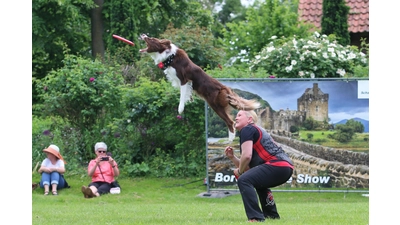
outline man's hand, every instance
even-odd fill
[[[232,159],[234,156],[233,148],[231,146],[227,146],[225,149],[225,155],[230,159]]]

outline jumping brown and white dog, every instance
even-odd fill
[[[180,115],[184,110],[185,103],[191,99],[193,89],[197,95],[206,101],[209,105],[227,125],[229,130],[229,141],[233,141],[235,134],[234,122],[231,113],[232,108],[240,110],[253,110],[260,107],[260,103],[255,100],[248,100],[240,97],[228,87],[224,85],[214,78],[205,73],[202,69],[191,61],[186,52],[175,45],[169,40],[163,39],[151,38],[144,34],[139,37],[146,42],[147,48],[139,50],[142,53],[147,53],[151,56],[155,63],[161,69],[163,69],[166,76],[173,86],[180,89],[180,100],[178,110]]]

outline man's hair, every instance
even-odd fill
[[[258,117],[254,110],[249,110],[251,111],[244,111],[247,117],[251,117],[254,123],[256,124],[258,120]]]

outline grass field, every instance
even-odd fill
[[[85,199],[80,191],[81,185],[87,185],[90,181],[87,176],[79,177],[66,177],[72,188],[60,190],[58,196],[43,196],[43,189],[32,190],[32,224],[48,225],[61,224],[160,224],[166,225],[183,224],[211,224],[215,225],[232,224],[247,224],[247,219],[244,210],[240,194],[222,198],[199,197],[199,194],[207,191],[201,179],[165,179],[149,178],[119,179],[122,189],[121,194],[114,195],[108,194],[97,198]],[[364,225],[369,224],[369,198],[364,196],[360,193],[331,193],[275,192],[274,195],[281,218],[280,220],[268,220],[264,223],[280,225],[285,224],[294,225],[310,224]],[[31,182],[38,182],[40,178],[38,174],[34,174]]]
[[[310,143],[315,144],[317,144],[328,147],[340,149],[344,149],[354,151],[366,152],[367,154],[369,151],[369,133],[356,133],[352,140],[350,142],[346,143],[341,143],[333,139],[328,138],[328,135],[331,134],[335,133],[337,131],[307,131],[303,130],[299,132],[299,137],[296,138],[299,140],[303,140]],[[314,136],[311,140],[307,138],[307,134],[311,133]]]

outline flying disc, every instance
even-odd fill
[[[134,46],[134,43],[133,42],[126,39],[120,36],[113,34],[112,36],[117,39],[126,43],[132,46]]]

